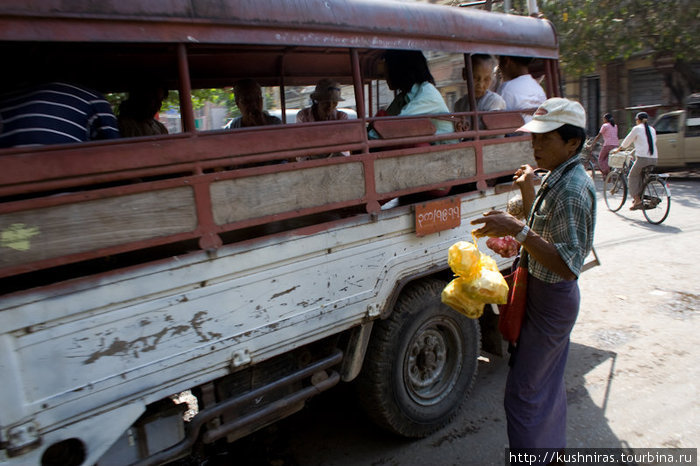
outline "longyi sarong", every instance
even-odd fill
[[[504,402],[510,449],[545,448],[559,451],[566,446],[566,391],[564,383],[564,373],[569,347],[569,338],[579,310],[580,298],[577,280],[549,284],[529,275],[528,281],[526,313],[518,343],[511,358],[511,367],[507,379]]]

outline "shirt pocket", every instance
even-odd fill
[[[548,214],[536,213],[536,212],[532,214],[532,218],[531,229],[538,234],[542,236],[545,231],[545,226],[548,221],[550,216]]]

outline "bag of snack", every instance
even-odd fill
[[[443,290],[441,294],[441,298],[442,302],[458,312],[463,314],[470,318],[475,319],[479,318],[483,314],[484,302],[479,302],[471,298],[465,293],[463,289],[466,284],[466,280],[462,278],[457,277],[448,284]]]
[[[474,278],[477,275],[481,254],[475,244],[467,241],[460,241],[453,244],[448,251],[448,264],[452,270],[456,275],[469,280]]]
[[[481,316],[486,303],[504,304],[507,302],[509,289],[505,280],[499,271],[495,260],[489,256],[480,253],[475,243],[460,241],[451,246],[448,251],[448,263],[457,277],[445,287],[441,295],[442,302],[459,312],[471,318],[477,318]]]

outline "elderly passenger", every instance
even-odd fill
[[[494,58],[489,55],[479,54],[475,54],[471,56],[474,91],[477,111],[482,112],[505,110],[506,104],[502,97],[489,89],[493,80],[494,70],[496,63]],[[454,106],[454,112],[466,112],[471,111],[470,95],[465,95],[456,102]],[[457,130],[467,130],[466,118],[463,118],[456,123]],[[467,69],[463,68],[462,73],[463,79],[467,80]],[[483,122],[479,121],[479,128],[484,128]]]
[[[297,113],[296,122],[308,122],[338,120],[347,120],[349,116],[345,112],[337,110],[337,103],[344,100],[341,95],[341,91],[339,83],[329,78],[324,78],[319,81],[316,86],[314,91],[310,96],[312,103],[311,107],[304,108]]]

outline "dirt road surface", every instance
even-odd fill
[[[602,199],[602,183],[598,182],[598,220],[595,244],[602,265],[585,272],[581,278],[582,308],[573,333],[566,378],[569,411],[567,433],[569,447],[605,448],[699,447],[700,443],[700,410],[698,402],[698,386],[700,379],[700,356],[698,332],[698,312],[700,302],[700,175],[671,178],[672,203],[670,217],[661,225],[648,225],[640,211],[628,211],[628,204],[617,214],[608,211]],[[341,386],[310,401],[307,409],[252,436],[237,442],[218,464],[293,466],[325,466],[502,465],[507,444],[505,415],[501,404],[508,365],[505,359],[484,354],[479,366],[479,375],[472,394],[453,423],[425,439],[409,441],[387,434],[372,425],[353,403],[350,387]]]

